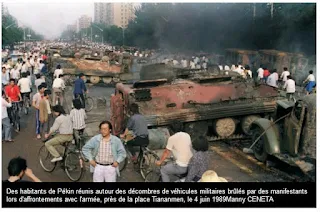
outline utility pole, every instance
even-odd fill
[[[91,43],[92,41],[92,25],[91,27]]]
[[[253,3],[253,18],[255,21],[256,13],[256,3]]]
[[[122,26],[122,30],[123,34],[122,32],[123,42],[123,47],[124,45],[124,28]]]
[[[274,11],[273,3],[271,3],[271,19],[273,19],[273,15]]]

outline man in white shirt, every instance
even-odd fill
[[[13,142],[11,135],[11,127],[10,120],[8,116],[7,108],[12,106],[10,97],[9,99],[8,97],[8,103],[5,98],[5,93],[6,92],[2,91],[2,129],[3,127],[2,134],[2,140],[5,141],[9,142]]]
[[[60,105],[62,105],[63,107],[64,94],[63,92],[65,88],[65,84],[63,78],[62,80],[63,75],[59,75],[59,78],[56,78],[53,82],[52,89],[53,87],[53,105],[56,105],[56,103],[58,95],[57,93],[60,93]]]
[[[29,78],[27,78],[27,73],[22,73],[22,78],[18,81],[17,85],[20,87],[20,91],[22,99],[23,99],[24,95],[25,96],[30,99],[31,88],[32,86],[31,82]]]
[[[287,76],[291,75],[290,74],[290,73],[287,68],[288,67],[284,67],[283,70],[284,70],[281,75],[280,78],[281,80],[282,78],[282,82],[285,83],[287,80]]]
[[[29,61],[30,61],[31,68],[31,72],[29,73],[33,73],[35,64],[34,58],[31,56]]]
[[[169,163],[164,166],[160,170],[163,182],[169,182],[171,181],[170,177],[187,173],[190,160],[193,155],[192,150],[192,146],[191,139],[190,135],[184,132],[181,132],[182,128],[182,123],[176,122],[171,125],[171,134],[173,134],[168,140],[166,148],[162,155],[161,159],[158,161],[156,161],[156,165],[160,166],[167,157],[172,153],[176,159],[175,163]]]
[[[187,61],[184,57],[181,61],[181,64],[183,68],[187,68],[188,66]]]
[[[285,83],[283,88],[286,89],[286,94],[288,101],[289,101],[293,100],[294,102],[295,85],[295,81],[292,78],[290,74],[288,77],[287,75],[287,79]]]
[[[243,71],[236,63],[234,72],[236,72],[240,74],[242,77],[243,75]]]
[[[190,67],[191,69],[195,69],[196,68],[195,64],[193,60],[190,60]]]
[[[260,67],[257,71],[258,75],[258,79],[256,80],[261,81],[262,81],[264,76],[263,77],[264,72],[263,65],[260,65]]]
[[[179,64],[179,62],[178,61],[174,59],[173,61],[173,65],[176,66],[180,65]]]
[[[54,78],[59,78],[60,75],[63,75],[63,70],[61,69],[61,65],[59,65],[61,64],[57,65],[56,70],[54,72]]]
[[[25,61],[22,62],[21,73],[25,73],[29,70],[28,69],[27,65]]]
[[[16,83],[20,77],[20,73],[16,68],[12,68],[14,69],[11,69],[10,74],[10,78],[11,78],[16,80]]]
[[[312,91],[316,84],[315,81],[315,76],[313,74],[313,70],[311,70],[310,69],[309,74],[306,80],[303,81],[303,83],[307,83],[308,81],[308,84],[306,86],[306,91],[307,93],[305,94],[309,95]]]
[[[277,84],[278,79],[278,75],[276,71],[277,70],[273,70],[272,72],[267,79],[267,85],[269,85],[273,87],[278,87]]]
[[[225,71],[230,71],[230,67],[227,65],[225,65],[224,68]]]

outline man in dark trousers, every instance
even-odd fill
[[[121,138],[125,138],[129,133],[129,131],[133,131],[133,139],[127,140],[127,142],[128,148],[131,153],[133,157],[132,158],[133,161],[136,161],[137,159],[136,153],[134,149],[134,146],[148,146],[149,143],[147,122],[143,115],[142,116],[139,112],[139,106],[134,103],[130,105],[130,110],[131,116],[127,124],[127,126],[124,133],[120,135]]]
[[[77,96],[80,96],[82,103],[82,108],[85,108],[85,101],[84,94],[85,92],[88,93],[84,80],[85,77],[83,73],[81,73],[80,72],[79,77],[75,82],[74,89],[74,97],[77,98],[79,97]]]

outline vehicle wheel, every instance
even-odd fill
[[[128,155],[123,161],[119,163],[119,170],[120,172],[124,170],[126,167],[128,163]]]
[[[27,115],[28,115],[29,108],[25,106],[24,109],[24,114]]]
[[[266,136],[264,135],[262,136],[261,136],[257,142],[253,147],[254,154],[256,158],[257,159],[262,162],[265,162],[267,160],[268,154],[266,151],[265,147],[267,140]],[[262,129],[258,128],[254,128],[253,133],[252,139],[252,143],[256,141],[256,140],[264,131]]]
[[[44,144],[39,150],[38,157],[41,167],[47,172],[51,172],[55,169],[56,165],[56,163],[52,163],[51,161],[53,158],[53,157],[50,153],[45,146]]]
[[[96,84],[100,82],[100,77],[98,76],[90,76],[90,81],[92,84]]]
[[[69,152],[66,157],[64,163],[65,161],[64,168],[66,173],[68,177],[71,181],[77,181],[80,179],[81,179],[83,172],[83,162],[79,154],[78,154],[74,152]]]
[[[229,136],[233,135],[236,129],[236,123],[234,119],[230,118],[225,118],[215,121],[214,125],[214,129],[217,135],[223,138],[229,137]]]
[[[154,153],[150,152],[145,152],[140,160],[139,167],[141,176],[145,179],[147,174],[148,173],[154,169],[156,165],[155,164],[156,161],[161,159]]]
[[[251,115],[244,117],[241,121],[241,127],[243,132],[247,135],[252,135],[253,131],[250,131],[251,126],[254,121],[260,118],[262,118],[258,115]]]
[[[93,98],[91,97],[87,97],[86,99],[85,110],[86,112],[90,112],[93,108],[94,104]]]

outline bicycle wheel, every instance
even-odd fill
[[[156,170],[153,170],[147,173],[145,178],[145,182],[160,182],[161,180],[161,176],[160,169]]]
[[[28,115],[29,109],[28,107],[24,106],[24,114],[27,115]]]
[[[81,160],[80,154],[78,154],[74,152],[69,152],[66,157],[64,163],[65,161],[65,171],[68,177],[71,181],[78,181],[82,176],[83,172],[83,168],[84,164],[82,158]]]
[[[52,163],[51,161],[53,158],[53,157],[50,153],[45,146],[44,144],[39,150],[38,156],[41,167],[47,172],[51,172],[55,169],[56,165],[56,163]]]
[[[90,112],[93,108],[94,104],[93,98],[91,97],[86,97],[85,102],[85,110],[86,112]]]
[[[155,154],[155,153],[147,151],[148,152],[144,152],[142,158],[140,160],[139,167],[141,176],[145,179],[147,174],[148,173],[154,169],[156,165],[155,164],[156,161],[161,159]]]

